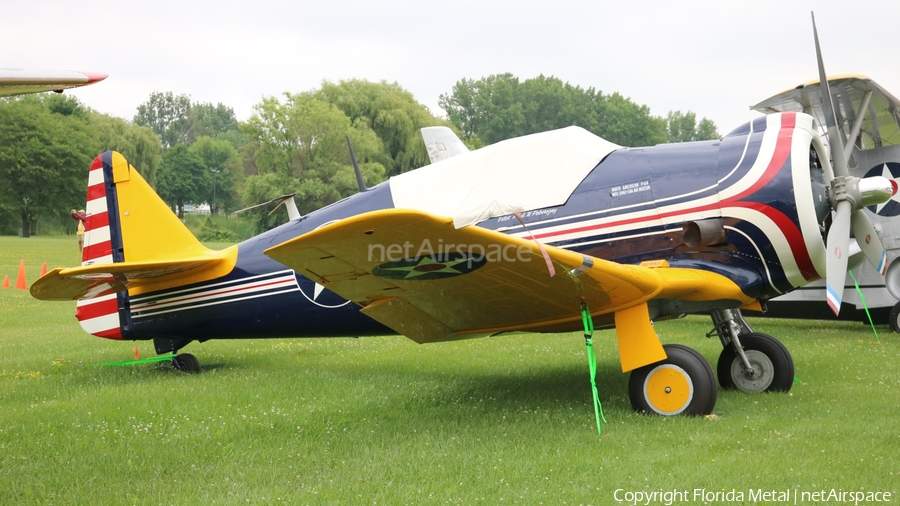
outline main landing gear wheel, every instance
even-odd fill
[[[664,346],[668,359],[636,369],[632,372],[629,381],[629,394],[632,406],[636,411],[660,414],[665,416],[678,415],[703,415],[711,413],[717,400],[717,387],[714,372],[705,358],[693,349],[679,345],[670,344]]]
[[[178,370],[189,373],[200,373],[200,365],[198,360],[194,355],[187,353],[176,355],[172,360],[173,367]]]
[[[754,375],[748,374],[742,362],[731,345],[725,347],[720,355],[717,366],[719,382],[723,389],[736,389],[750,393],[781,391],[785,392],[789,391],[793,383],[794,373],[794,365],[791,355],[782,343],[770,335],[755,332],[740,335],[740,342],[749,361],[754,370]]]
[[[900,301],[894,305],[890,313],[889,320],[889,324],[892,331],[896,333],[900,333]]]

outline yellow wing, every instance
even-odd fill
[[[685,300],[735,300],[738,306],[750,301],[731,280],[706,271],[624,265],[549,246],[545,247],[557,273],[553,278],[535,242],[472,226],[457,230],[450,219],[410,210],[386,210],[367,213],[334,223],[266,250],[265,254],[362,306],[362,312],[403,335],[421,343],[481,336],[516,330],[542,331],[571,330],[581,328],[580,303],[585,299],[600,325],[615,324],[624,371],[662,360],[666,356],[650,322],[647,301],[654,297],[677,298]]]

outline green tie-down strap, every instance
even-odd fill
[[[133,365],[147,363],[159,362],[163,361],[170,360],[176,355],[174,354],[169,354],[160,356],[143,359],[117,362],[110,362],[99,364],[102,366],[120,366]]]
[[[586,302],[582,301],[581,306],[581,310],[587,354],[590,372],[590,379],[592,390],[596,423],[597,425],[598,435],[602,435],[601,421],[608,423],[604,417],[600,401],[596,384],[596,372],[597,368],[596,361],[596,355],[592,346],[592,337],[594,329],[592,319],[589,311]]]
[[[877,340],[880,344],[880,339],[875,328],[874,323],[866,303],[865,298],[855,277],[852,271],[848,271],[854,281],[855,287],[868,318],[869,322]]]

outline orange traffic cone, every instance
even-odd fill
[[[47,265],[45,261],[42,265],[42,266],[39,277],[43,277],[47,272]]]
[[[4,278],[2,285],[3,288],[9,288],[10,286],[9,279],[8,275],[5,275]]]
[[[25,271],[25,263],[23,258],[20,262],[20,265],[17,277],[15,288],[20,289],[27,289],[27,285]]]

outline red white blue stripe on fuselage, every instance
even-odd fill
[[[787,113],[760,118],[720,140],[696,144],[695,152],[671,145],[617,151],[611,154],[585,179],[567,203],[545,219],[546,212],[532,216],[524,212],[530,235],[521,227],[501,218],[486,226],[522,237],[532,237],[554,245],[621,262],[630,263],[670,254],[656,236],[670,235],[673,251],[685,222],[714,217],[724,218],[730,241],[744,245],[722,253],[738,255],[758,255],[760,268],[767,281],[769,295],[775,295],[822,277],[824,248],[815,218],[797,212],[797,205],[813,205],[809,180],[807,140],[797,131],[808,131],[808,138],[813,138],[808,116],[800,115],[804,124],[797,126],[798,115]],[[649,191],[628,193],[623,200],[614,195],[615,189],[648,181]],[[625,257],[622,252],[621,241],[634,241],[632,254]],[[785,206],[782,202],[793,202],[796,197],[798,204]],[[637,163],[642,157],[649,160],[645,165]],[[579,206],[587,212],[574,212]],[[672,160],[682,156],[682,162]]]
[[[177,311],[186,311],[293,292],[301,290],[294,271],[288,269],[260,275],[244,277],[227,281],[211,283],[184,289],[179,289],[162,293],[135,296],[130,298],[130,311],[132,319],[147,318]]]

